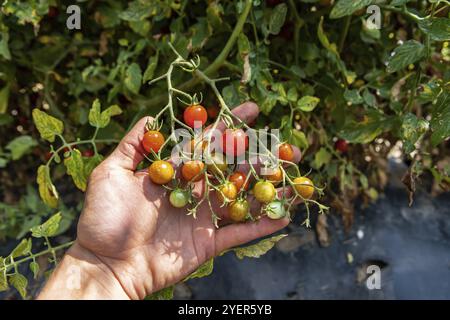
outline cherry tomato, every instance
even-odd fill
[[[334,147],[336,148],[334,149],[342,153],[346,153],[348,150],[348,145],[347,141],[342,139],[338,139],[335,143]]]
[[[94,151],[91,149],[86,149],[88,150],[84,150],[82,153],[82,156],[85,157],[93,157],[94,155]]]
[[[143,147],[147,153],[153,152],[157,153],[165,142],[165,139],[163,135],[158,131],[150,130],[145,133],[142,142]]]
[[[208,116],[210,119],[213,119],[217,118],[218,114],[219,114],[220,110],[217,106],[211,106],[207,108],[207,112]]]
[[[275,169],[271,169],[273,170],[273,173],[265,175],[264,176],[267,180],[276,186],[277,185],[283,181],[283,171],[279,167]]]
[[[227,155],[236,156],[240,156],[245,153],[248,147],[248,137],[245,132],[241,129],[226,129],[222,136],[222,144],[223,142],[222,148],[223,152]]]
[[[259,202],[264,203],[268,203],[274,200],[276,195],[276,191],[274,185],[271,183],[267,181],[258,181],[255,185],[253,189],[253,192],[255,197]]]
[[[156,160],[158,161],[153,162],[149,168],[148,170],[150,179],[153,183],[161,185],[170,182],[174,174],[174,170],[172,166],[169,162],[161,160]]]
[[[219,187],[217,192],[217,196],[220,202],[223,203],[227,201],[231,201],[236,200],[238,193],[238,191],[236,187],[233,183],[229,182],[225,182],[224,184]]]
[[[211,157],[210,162],[207,166],[207,171],[212,174],[220,176],[221,171],[222,173],[226,171],[228,167],[225,157],[222,154],[218,153],[214,153]]]
[[[305,199],[310,199],[314,193],[315,189],[314,190],[314,185],[310,179],[306,177],[298,177],[293,180],[293,183],[294,181],[296,191]]]
[[[186,191],[179,189],[175,189],[170,193],[169,200],[172,206],[174,206],[176,208],[182,208],[186,206],[188,204],[189,200],[189,195]]]
[[[200,147],[203,152],[205,150],[208,144],[209,143],[205,140],[201,141],[197,141],[194,139],[192,139],[190,143],[190,150],[188,150],[189,152],[194,153],[194,150],[200,153]]]
[[[228,207],[228,213],[231,220],[235,222],[241,222],[245,221],[249,213],[249,204],[247,200],[239,200],[232,202]]]
[[[276,220],[281,219],[286,216],[287,212],[282,202],[278,200],[276,200],[271,202],[266,206],[265,211],[270,219]]]
[[[279,159],[291,162],[294,158],[294,151],[291,145],[286,143],[284,143],[279,146]]]
[[[198,104],[196,105],[192,105],[186,108],[183,115],[184,121],[189,127],[193,128],[197,128],[202,126],[206,123],[208,115],[206,109],[202,106]]]
[[[187,181],[191,181],[195,182],[199,181],[204,177],[202,173],[203,169],[204,171],[205,164],[199,160],[190,160],[192,161],[188,161],[184,164],[183,165],[181,169],[181,174],[184,180]]]
[[[241,189],[246,190],[248,189],[249,182],[248,180],[246,184],[246,178],[247,178],[245,174],[241,172],[235,172],[229,177],[229,181],[235,185],[238,191],[241,191]]]

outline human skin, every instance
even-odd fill
[[[147,117],[140,120],[130,132],[124,137],[112,154],[93,171],[90,177],[83,210],[77,228],[77,238],[74,244],[67,252],[38,296],[37,299],[141,299],[150,294],[180,281],[198,268],[202,263],[228,249],[271,234],[283,228],[289,223],[289,219],[273,220],[264,217],[253,223],[231,224],[225,208],[221,208],[215,196],[211,197],[214,210],[220,217],[220,227],[216,228],[212,223],[210,209],[206,203],[200,206],[196,219],[187,215],[186,208],[176,209],[169,204],[168,190],[151,182],[146,170],[136,171],[137,166],[144,158],[144,150],[141,144],[146,122],[153,119]],[[248,123],[257,117],[259,110],[254,103],[248,102],[232,110],[238,117]],[[203,182],[196,182],[193,195],[202,195]],[[253,198],[248,198],[251,204],[252,212],[256,212],[259,206]],[[300,161],[300,151],[295,149],[295,162]]]

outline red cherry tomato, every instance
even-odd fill
[[[279,159],[290,162],[292,161],[294,157],[294,153],[293,149],[291,145],[286,143],[284,143],[279,146]]]
[[[226,155],[239,156],[245,153],[248,147],[248,137],[245,132],[241,129],[226,129],[223,134],[222,139],[222,150]]]
[[[142,142],[143,147],[148,154],[152,151],[156,153],[160,150],[165,141],[164,136],[158,131],[150,130],[145,133]]]
[[[204,125],[206,123],[208,116],[206,109],[202,106],[198,104],[196,105],[192,105],[186,108],[183,115],[184,121],[189,127],[194,128],[200,127]]]
[[[340,152],[343,153],[347,152],[348,150],[348,145],[347,141],[342,139],[338,139],[335,143],[335,149]]]
[[[241,191],[241,189],[247,190],[248,188],[249,182],[245,183],[247,178],[245,174],[240,172],[235,172],[229,177],[229,181],[235,185],[238,191]]]

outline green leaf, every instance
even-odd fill
[[[408,2],[412,1],[410,0],[392,0],[390,4],[392,6],[402,6]]]
[[[331,43],[328,38],[324,31],[323,26],[323,22],[324,20],[322,16],[318,27],[317,33],[319,40],[324,47],[333,54],[338,57],[339,57],[339,53],[338,53],[336,44],[335,43]]]
[[[96,167],[103,161],[103,156],[99,154],[97,154],[93,156],[86,159],[84,159],[84,173],[87,179],[95,168]]]
[[[132,63],[127,69],[125,73],[125,77],[124,81],[125,87],[133,93],[138,95],[141,86],[142,80],[142,72],[140,66],[136,63]]]
[[[0,92],[0,114],[2,114],[6,113],[8,107],[8,103],[9,99],[10,89],[9,85],[7,85],[1,89]]]
[[[84,164],[81,153],[78,149],[73,149],[70,156],[64,159],[64,164],[67,169],[67,174],[71,176],[75,184],[81,191],[85,191],[87,183],[87,178],[85,174]]]
[[[281,235],[273,236],[273,237],[261,240],[259,243],[245,247],[241,248],[234,248],[232,249],[235,253],[238,259],[242,259],[245,257],[258,258],[267,253],[278,241],[287,236],[285,233]]]
[[[294,87],[290,87],[287,93],[287,99],[291,102],[297,102],[298,98],[298,93],[296,88]]]
[[[433,146],[436,146],[446,139],[450,136],[450,91],[446,90],[438,97],[438,99],[432,110],[432,118],[430,122],[431,126],[433,132],[431,138],[431,142]]]
[[[353,105],[357,105],[363,103],[364,101],[360,94],[358,90],[354,89],[350,90],[346,89],[344,93],[344,96],[345,100]]]
[[[431,37],[431,39],[438,41],[446,41],[450,40],[450,18],[427,18],[429,19],[420,20],[418,24],[420,29],[425,33]]]
[[[8,289],[8,283],[6,275],[6,270],[1,270],[3,271],[0,271],[0,292],[4,291]],[[4,258],[0,257],[0,270],[3,268],[4,268]]]
[[[17,273],[9,277],[9,282],[20,294],[23,299],[25,299],[27,295],[27,289],[28,281],[24,275]]]
[[[146,297],[145,296],[145,300],[172,300],[173,298],[174,286],[170,286],[154,293]]]
[[[295,129],[292,130],[292,135],[290,136],[289,143],[299,148],[300,150],[304,152],[307,148],[308,150],[309,144],[307,138],[304,132]]]
[[[62,135],[64,128],[63,122],[58,119],[53,117],[42,111],[36,108],[32,112],[33,120],[42,138],[50,142],[54,142],[56,135]]]
[[[315,153],[313,164],[314,168],[319,169],[324,165],[327,165],[330,161],[332,157],[332,156],[326,149],[322,147],[319,151]]]
[[[47,221],[40,225],[32,228],[29,230],[32,232],[32,236],[37,238],[46,237],[50,237],[56,234],[57,233],[62,216],[60,212],[58,212],[47,220]]]
[[[303,96],[299,101],[298,99],[296,108],[300,109],[300,110],[305,112],[309,112],[313,111],[320,101],[320,99],[316,97],[310,96]]]
[[[23,135],[14,139],[7,144],[6,149],[10,150],[12,160],[17,160],[30,151],[32,150],[30,149],[34,147],[37,145],[37,141],[32,138],[32,137],[27,135]]]
[[[37,182],[39,186],[39,193],[41,197],[45,204],[52,208],[56,208],[58,203],[59,196],[57,191],[51,180],[48,166],[42,165],[38,168],[37,177]]]
[[[374,110],[375,111],[370,111],[365,115],[363,120],[358,122],[352,120],[352,121],[347,122],[339,133],[339,137],[346,140],[351,143],[368,143],[372,141],[379,135],[393,126],[395,122],[395,117],[391,118],[387,118],[378,112]]]
[[[422,44],[414,40],[409,40],[404,43],[395,49],[392,54],[389,58],[387,62],[387,71],[391,73],[401,70],[425,57],[426,53],[425,46]]]
[[[11,56],[8,44],[9,38],[9,33],[6,31],[4,31],[0,33],[0,56],[1,56],[6,60],[11,60]],[[0,109],[1,111],[1,107]]]
[[[286,18],[287,10],[287,6],[285,3],[281,3],[274,8],[270,17],[269,26],[269,33],[274,34],[278,34],[284,24]]]
[[[214,258],[211,258],[200,266],[199,268],[183,280],[185,281],[196,278],[200,278],[208,276],[213,272],[214,260]]]
[[[37,279],[37,277],[39,273],[40,268],[38,263],[34,261],[32,261],[29,266],[29,267],[33,274],[33,278],[36,279]]]
[[[157,52],[157,53],[149,58],[148,64],[143,76],[143,80],[142,78],[143,83],[144,83],[152,79],[154,75],[154,72],[158,64],[159,54],[159,52]]]
[[[23,239],[15,248],[11,253],[11,256],[14,258],[21,256],[23,256],[28,254],[31,252],[32,244],[32,239]]]
[[[330,14],[330,18],[332,19],[336,19],[353,14],[355,12],[369,5],[374,1],[372,0],[339,0],[334,6]]]
[[[105,110],[101,112],[101,107],[100,103],[98,99],[96,99],[93,103],[88,116],[90,125],[94,127],[103,128],[107,126],[110,122],[110,118],[113,116],[121,114],[122,112],[121,108],[117,105],[113,105],[109,107]]]
[[[403,141],[403,146],[404,152],[408,154],[415,150],[415,143],[428,131],[429,127],[429,123],[424,119],[420,119],[415,115],[411,113],[407,113],[407,114],[403,116],[402,120],[401,133],[401,137]]]

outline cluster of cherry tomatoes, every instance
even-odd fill
[[[228,128],[222,132],[222,153],[218,152],[212,154],[208,163],[194,159],[190,159],[182,164],[180,170],[180,179],[185,183],[186,187],[178,186],[171,190],[169,200],[172,205],[177,208],[183,208],[193,201],[193,196],[188,185],[204,180],[207,176],[208,181],[218,181],[214,188],[217,199],[221,205],[226,206],[231,220],[239,222],[254,218],[250,213],[250,206],[246,196],[249,192],[257,201],[263,205],[264,211],[270,219],[280,219],[288,215],[286,208],[286,200],[278,199],[276,187],[283,182],[285,172],[281,165],[269,174],[258,177],[254,183],[246,173],[234,170],[235,166],[226,164],[226,156],[238,157],[244,154],[248,148],[248,137],[244,130],[237,128]],[[157,185],[166,185],[173,181],[175,174],[175,170],[172,164],[168,161],[157,159],[150,166],[148,170],[150,180]],[[184,124],[192,128],[205,125],[208,118],[208,111],[199,104],[193,104],[186,108],[183,115]],[[162,133],[156,130],[148,130],[144,135],[142,145],[147,153],[155,154],[159,152],[165,143],[165,139]],[[314,195],[315,188],[311,180],[306,177],[297,177],[293,179],[295,191],[303,200],[309,199]],[[290,144],[283,143],[278,146],[278,156],[281,161],[292,162],[294,158],[294,150]],[[197,141],[193,138],[188,146],[190,154],[199,149],[205,153],[207,148],[207,141]]]

